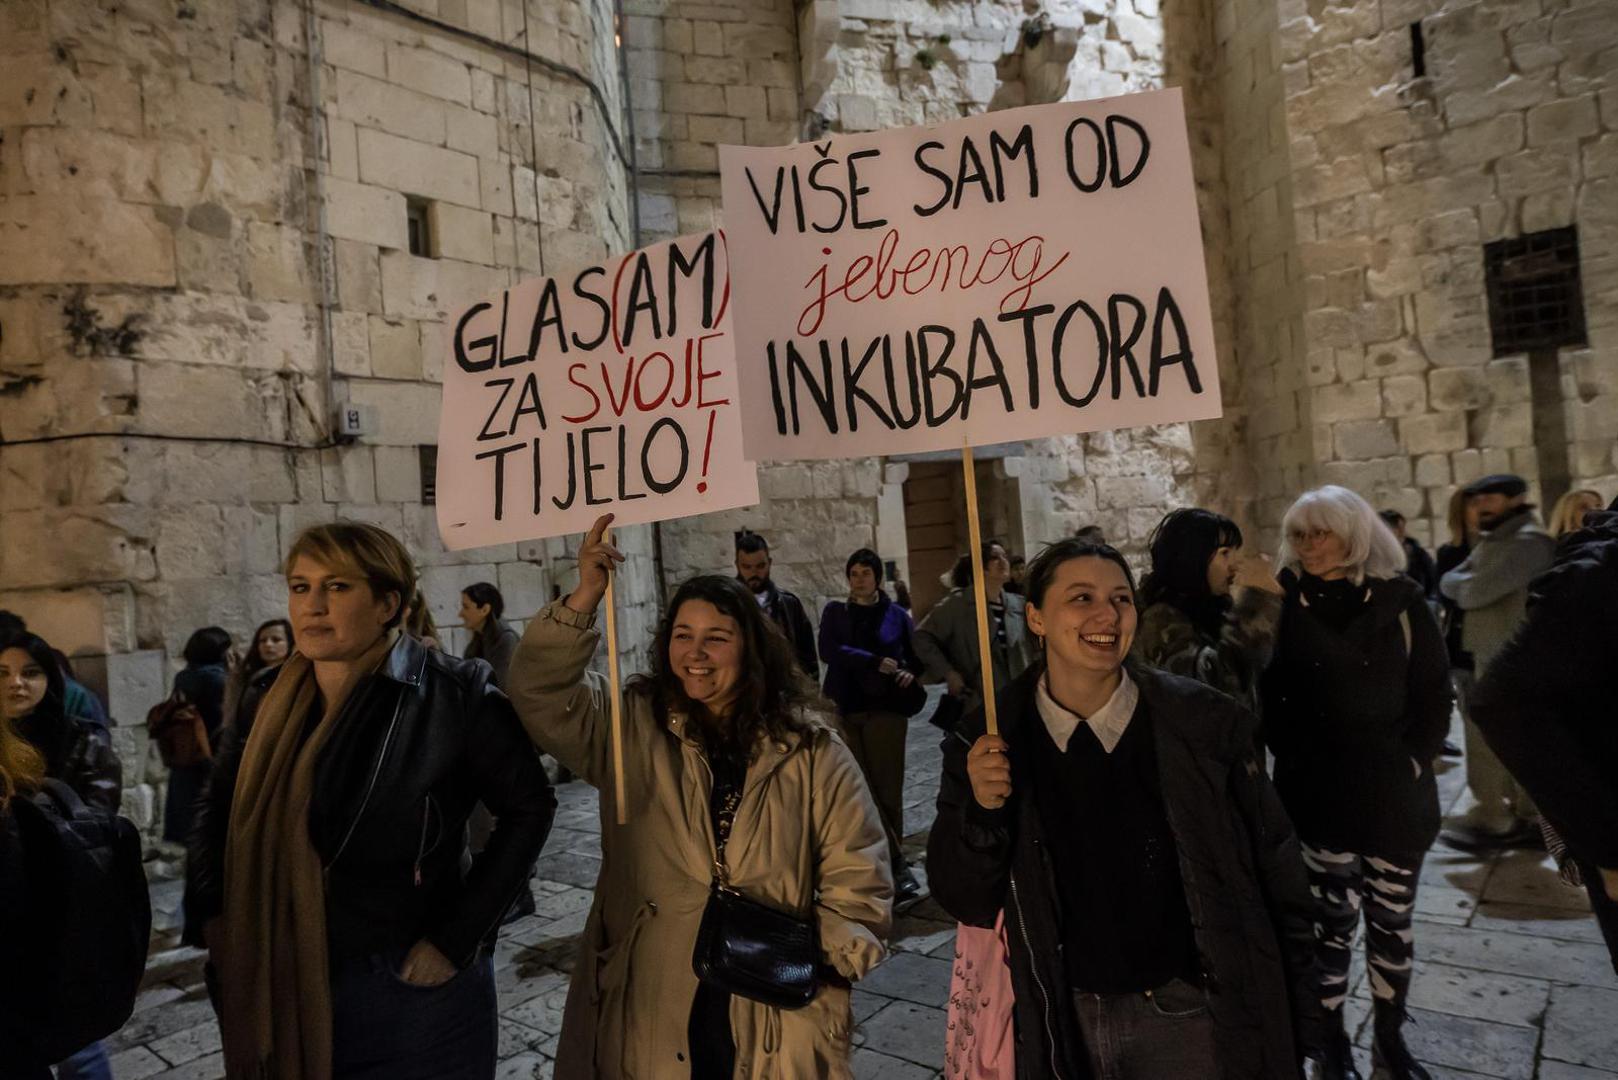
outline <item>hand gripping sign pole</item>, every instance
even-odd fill
[[[609,565],[604,597],[605,613],[605,634],[607,651],[610,700],[610,741],[613,765],[615,820],[619,826],[627,824],[627,817],[623,755],[621,677],[615,609],[615,571]],[[603,532],[603,542],[611,544],[611,529]]]
[[[992,650],[987,608],[984,565],[982,558],[982,540],[976,486],[974,458],[971,443],[964,443],[962,449],[962,465],[969,530],[969,557],[973,563],[972,578],[975,602],[983,703],[988,734],[998,735],[998,728],[995,696],[996,692],[992,663]]]

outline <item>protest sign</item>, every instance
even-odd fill
[[[585,531],[603,513],[612,512],[619,527],[757,503],[756,472],[742,452],[727,256],[721,236],[711,233],[666,242],[562,276],[529,280],[462,308],[451,320],[440,419],[437,482],[438,524],[445,547],[456,549]]]
[[[817,142],[777,148],[721,147],[722,192],[734,279],[735,327],[746,451],[755,460],[848,457],[922,451],[1220,415],[1219,386],[1195,192],[1180,91],[1166,90],[1110,99],[1007,110],[929,127],[829,136]]]

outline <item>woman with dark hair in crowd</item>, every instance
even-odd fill
[[[1470,700],[1476,680],[1474,656],[1464,646],[1464,611],[1451,599],[1438,592],[1436,612],[1443,634],[1456,704],[1464,720],[1469,718]],[[1438,547],[1435,556],[1435,575],[1439,579],[1465,562],[1477,540],[1480,518],[1475,502],[1464,487],[1459,487],[1450,496],[1446,519],[1450,541]],[[1441,748],[1442,756],[1460,757],[1463,749],[1446,737]]]
[[[960,556],[950,575],[951,591],[938,601],[917,626],[913,645],[931,680],[946,682],[947,693],[959,702],[962,713],[980,705],[984,686],[977,629],[977,608],[973,584],[974,562],[982,569],[988,611],[993,686],[1002,688],[1026,669],[1030,661],[1023,597],[1004,590],[1010,578],[1010,563],[1005,547],[996,540],[984,541],[976,561],[971,553]]]
[[[848,601],[829,601],[822,613],[819,630],[819,654],[826,667],[823,692],[838,707],[845,738],[863,772],[881,816],[900,902],[919,895],[920,884],[903,857],[903,792],[908,719],[926,702],[925,690],[916,683],[921,666],[912,646],[913,628],[909,614],[890,599],[882,588],[883,566],[878,554],[865,547],[850,555],[845,570],[849,588]]]
[[[1191,508],[1170,511],[1148,539],[1152,567],[1141,585],[1141,613],[1134,654],[1152,666],[1205,683],[1228,694],[1250,708],[1257,709],[1259,676],[1268,663],[1281,610],[1282,591],[1267,558],[1261,555],[1242,558],[1243,533],[1231,519],[1208,510]],[[1240,595],[1233,601],[1232,589],[1240,586]]]
[[[946,740],[937,816],[928,841],[928,878],[934,898],[963,924],[991,928],[1003,910],[1013,987],[1018,1076],[1026,1080],[1080,1077],[1295,1080],[1315,1038],[1318,1003],[1312,992],[1313,914],[1296,839],[1254,751],[1255,719],[1240,703],[1195,681],[1126,661],[1138,622],[1134,584],[1126,560],[1111,546],[1072,538],[1048,547],[1032,561],[1027,577],[1028,627],[1042,645],[1042,657],[998,697],[999,735],[986,734],[982,709]]]
[[[226,1073],[233,1077],[327,1077],[372,1080],[490,1080],[496,1070],[497,994],[485,943],[523,881],[548,832],[556,804],[537,755],[484,667],[446,656],[399,630],[405,599],[415,593],[417,571],[398,539],[372,524],[341,522],[308,528],[294,540],[285,563],[289,611],[299,648],[277,671],[252,683],[237,723],[226,728],[207,793],[201,802],[188,865],[187,928],[200,928],[216,972]],[[498,814],[499,824],[481,856],[469,860],[465,841],[467,814],[480,798]]]
[[[702,575],[679,586],[653,641],[651,673],[626,685],[621,728],[624,807],[615,807],[609,710],[584,677],[600,638],[593,625],[612,567],[623,558],[604,538],[609,516],[598,519],[580,549],[579,584],[570,596],[553,602],[529,623],[511,671],[511,695],[533,739],[601,792],[603,865],[575,964],[556,1059],[556,1075],[578,1080],[625,1077],[760,1080],[769,1077],[850,1078],[851,985],[879,962],[890,923],[893,891],[881,822],[855,760],[796,664],[794,650],[743,584],[733,578]],[[805,929],[789,969],[784,949],[770,953],[783,973],[745,995],[712,967],[701,981],[693,970],[700,929],[713,909],[716,929],[735,926],[720,915],[740,894]],[[765,1001],[789,975],[802,1007],[786,1008]]]
[[[262,623],[255,631],[247,652],[232,670],[226,684],[222,710],[226,723],[234,720],[248,685],[260,672],[284,662],[290,655],[295,644],[290,622],[284,618],[275,618]]]
[[[216,625],[195,630],[187,641],[182,654],[186,665],[176,676],[172,692],[196,708],[203,721],[210,750],[218,745],[218,733],[226,714],[224,704],[229,676],[228,667],[232,642],[229,633]],[[183,845],[189,840],[196,803],[212,769],[211,760],[202,760],[195,764],[170,767],[165,801],[163,838],[166,842]]]
[[[1275,755],[1275,783],[1298,831],[1317,907],[1319,993],[1328,1021],[1322,1076],[1327,1080],[1357,1077],[1344,1019],[1354,935],[1363,916],[1375,1029],[1374,1060],[1396,1080],[1426,1080],[1429,1074],[1413,1057],[1402,1036],[1414,951],[1412,920],[1422,858],[1439,831],[1440,812],[1432,765],[1448,728],[1452,698],[1443,641],[1420,586],[1402,573],[1407,558],[1397,539],[1362,496],[1330,484],[1300,496],[1284,516],[1280,579],[1286,593],[1273,660],[1263,679],[1265,738]]]
[[[117,814],[121,800],[122,771],[107,729],[82,717],[69,714],[64,707],[64,678],[50,645],[36,635],[25,632],[0,640],[0,717],[45,758],[47,777],[65,782],[91,808],[106,814]]]
[[[45,778],[65,782],[91,810],[108,815],[117,815],[121,801],[122,770],[106,727],[65,711],[65,678],[53,648],[39,636],[22,631],[0,640],[0,727],[8,727],[43,759]],[[92,1043],[57,1065],[61,1080],[111,1080],[110,1063],[101,1042]],[[12,760],[32,759],[13,750]]]
[[[495,684],[504,689],[512,660],[520,639],[518,633],[502,620],[505,603],[502,595],[494,584],[479,581],[461,591],[460,614],[464,625],[470,636],[464,656],[468,659],[485,659],[493,669]]]

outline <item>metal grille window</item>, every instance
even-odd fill
[[[436,477],[437,449],[436,445],[420,445],[418,449],[420,469],[420,500],[422,505],[436,505]]]
[[[1587,344],[1576,226],[1571,226],[1488,243],[1483,247],[1493,351],[1496,357],[1567,346],[1580,347]]]

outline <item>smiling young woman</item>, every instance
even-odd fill
[[[1027,626],[1043,646],[1041,659],[999,696],[1000,736],[986,734],[982,709],[967,717],[961,734],[946,739],[937,817],[929,838],[928,866],[933,898],[964,924],[991,928],[1004,911],[1019,1037],[1018,1074],[1036,1080],[1078,1075],[1293,1078],[1314,1038],[1312,911],[1296,840],[1254,752],[1254,718],[1238,703],[1198,682],[1125,662],[1137,627],[1133,576],[1123,557],[1108,545],[1074,538],[1048,547],[1030,565],[1027,577]]]
[[[511,695],[533,740],[601,792],[603,865],[573,975],[557,1054],[556,1075],[577,1078],[647,1077],[757,1080],[776,1076],[848,1078],[852,1023],[850,984],[876,966],[891,919],[893,888],[883,828],[856,762],[795,662],[793,648],[741,581],[716,575],[693,578],[678,588],[653,641],[651,673],[626,685],[622,722],[627,824],[616,824],[608,706],[591,689],[586,672],[600,639],[593,626],[611,568],[622,556],[603,539],[610,516],[599,520],[580,549],[580,585],[530,622],[510,672]],[[806,1005],[787,1010],[699,979],[692,968],[698,933],[717,881],[780,913],[812,922],[818,937],[819,987]]]

